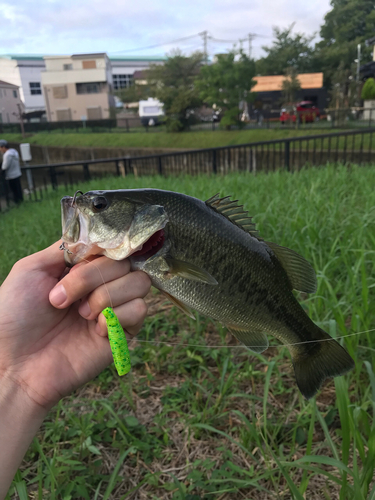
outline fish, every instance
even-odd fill
[[[61,200],[62,216],[62,238],[66,264],[71,266],[92,255],[103,255],[115,260],[129,258],[132,270],[141,270],[148,274],[153,285],[163,293],[179,308],[194,319],[193,310],[219,321],[247,348],[257,353],[265,351],[269,345],[267,334],[271,335],[288,347],[298,388],[307,400],[315,395],[326,378],[342,375],[353,368],[355,362],[344,348],[311,320],[294,295],[293,290],[314,294],[317,288],[317,279],[312,265],[296,252],[261,238],[252,219],[237,200],[216,195],[205,201],[181,193],[155,189],[120,189],[118,190],[77,192],[74,197],[66,196]]]

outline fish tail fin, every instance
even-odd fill
[[[301,392],[305,398],[309,399],[314,396],[319,389],[326,378],[342,375],[354,367],[354,361],[345,349],[339,343],[314,324],[315,328],[313,337],[313,341],[293,346],[291,351],[294,370],[297,384]]]

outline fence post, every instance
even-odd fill
[[[163,174],[162,163],[162,159],[160,155],[158,158],[158,171],[159,175],[162,175]]]
[[[287,171],[290,171],[290,141],[288,140],[285,141],[284,156],[284,164]]]
[[[89,181],[90,180],[90,176],[89,165],[87,164],[83,164],[83,171],[84,179],[85,181]]]
[[[48,170],[50,170],[50,176],[52,187],[54,190],[57,189],[58,186],[57,177],[56,173],[55,168],[52,167]]]
[[[216,149],[213,149],[212,152],[212,167],[213,173],[217,174],[217,164]]]
[[[120,173],[119,160],[117,160],[115,161],[116,167],[116,175],[119,176],[120,176]]]
[[[129,125],[128,118],[126,118],[126,131],[129,132]]]
[[[373,108],[370,108],[369,123],[369,129],[371,126],[372,118],[372,114]]]

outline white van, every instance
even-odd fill
[[[139,101],[139,115],[141,119],[142,126],[154,126],[160,123],[160,118],[164,117],[163,104],[159,100],[151,98],[146,99],[148,100],[143,100]]]

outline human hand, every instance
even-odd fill
[[[147,307],[143,299],[150,289],[149,276],[139,271],[130,273],[129,260],[115,261],[100,256],[92,263],[83,262],[75,266],[59,281],[65,270],[64,257],[58,242],[48,248],[17,262],[0,289],[0,384],[8,383],[22,390],[32,402],[48,410],[60,399],[97,375],[112,361],[105,320],[100,313],[104,308],[113,305],[114,310],[126,332],[132,336],[138,333],[147,312]]]

